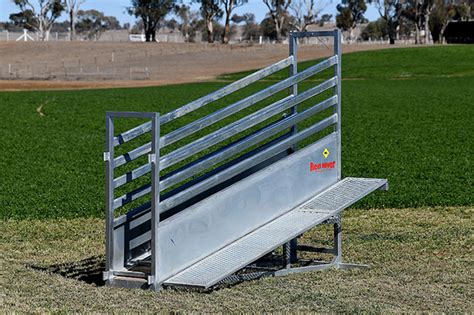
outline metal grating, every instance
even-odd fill
[[[167,280],[164,284],[170,286],[186,286],[207,288],[217,283],[221,280],[278,247],[340,212],[353,203],[386,184],[386,179],[346,178],[298,207],[248,234],[231,244],[200,261]]]
[[[328,213],[340,208],[345,208],[350,205],[359,200],[374,190],[386,184],[386,179],[356,178],[348,177],[334,185],[322,194],[303,204],[300,208],[306,210]]]

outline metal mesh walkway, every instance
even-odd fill
[[[349,178],[345,178],[300,206],[246,235],[165,281],[164,285],[173,286],[185,286],[207,288],[215,284],[227,276],[235,272],[269,252],[340,212],[373,191],[386,185],[387,181],[383,179]]]

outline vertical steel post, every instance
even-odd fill
[[[159,205],[160,201],[160,191],[159,187],[160,177],[160,169],[159,165],[160,153],[160,149],[159,145],[160,141],[160,125],[159,120],[160,116],[159,113],[154,113],[152,117],[152,150],[149,158],[151,165],[151,233],[151,257],[152,259],[150,284],[152,289],[156,291],[160,290],[161,286],[161,282],[159,278],[159,265],[161,261],[159,253],[159,238],[158,231],[160,220],[160,209]]]
[[[334,223],[334,252],[335,258],[334,256],[334,261],[333,261],[336,265],[342,262],[342,218],[340,215],[338,219],[339,222]]]
[[[342,60],[341,33],[340,29],[334,29],[334,53],[337,57],[337,63],[335,67],[335,74],[337,77],[337,84],[335,88],[334,92],[337,96],[337,105],[335,109],[338,119],[335,128],[337,132],[337,176],[338,180],[342,180],[342,143],[341,106],[342,101],[341,96],[341,74]],[[335,263],[338,264],[342,262],[342,217],[340,214],[339,221],[334,226],[334,239],[335,259]]]
[[[114,160],[114,146],[113,142],[114,136],[114,116],[110,113],[106,113],[106,142],[104,156],[104,160],[106,164],[106,200],[105,204],[106,214],[106,272],[104,278],[109,279],[112,277],[113,267],[113,259],[114,255],[113,251],[114,243],[113,236],[114,214],[114,167],[115,169]]]
[[[298,72],[298,37],[291,33],[290,32],[289,45],[289,53],[293,58],[292,64],[290,66],[290,76],[295,76]],[[286,251],[288,254],[286,266],[289,267],[291,263],[295,263],[297,260],[297,237],[287,244],[288,248]],[[294,97],[298,95],[298,83],[296,83],[290,87],[290,92]],[[291,107],[291,115],[294,115],[298,113],[297,106]],[[298,131],[296,123],[291,129],[292,134],[296,134]],[[297,144],[292,147],[293,153],[298,149]]]
[[[289,41],[289,55],[293,57],[293,59],[292,63],[289,68],[289,73],[290,77],[296,75],[298,71],[297,69],[298,55],[298,37],[296,36],[291,32],[290,34]],[[295,97],[298,93],[298,83],[296,83],[290,87],[290,93]],[[297,106],[295,106],[291,108],[291,113],[292,115],[297,113]],[[292,128],[292,132],[293,134],[297,133],[297,126],[293,124]]]
[[[341,68],[342,64],[341,43],[341,31],[338,29],[334,29],[334,53],[337,57],[337,63],[335,67],[334,72],[335,76],[337,76],[337,84],[334,89],[334,93],[338,98],[337,105],[335,109],[338,119],[335,128],[337,132],[337,172],[338,180],[342,180],[342,157],[341,153],[342,147],[341,143],[342,143],[341,115]]]

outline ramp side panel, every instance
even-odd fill
[[[286,213],[273,221],[246,235],[228,246],[209,256],[167,280],[164,285],[177,286],[185,286],[207,288],[213,285],[279,246],[294,238],[342,211],[365,196],[387,184],[386,179],[356,178],[345,178],[295,209]]]
[[[290,210],[337,182],[337,133],[332,133],[319,141],[260,171],[199,202],[178,214],[162,222],[159,227],[160,253],[160,268],[159,279],[165,280],[212,253]]]

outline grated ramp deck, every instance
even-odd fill
[[[208,288],[229,275],[237,271],[271,251],[342,211],[349,206],[375,190],[384,187],[388,182],[384,179],[352,178],[348,177],[332,186],[303,204],[237,240],[170,278],[163,283],[168,286],[183,286],[203,288]]]

